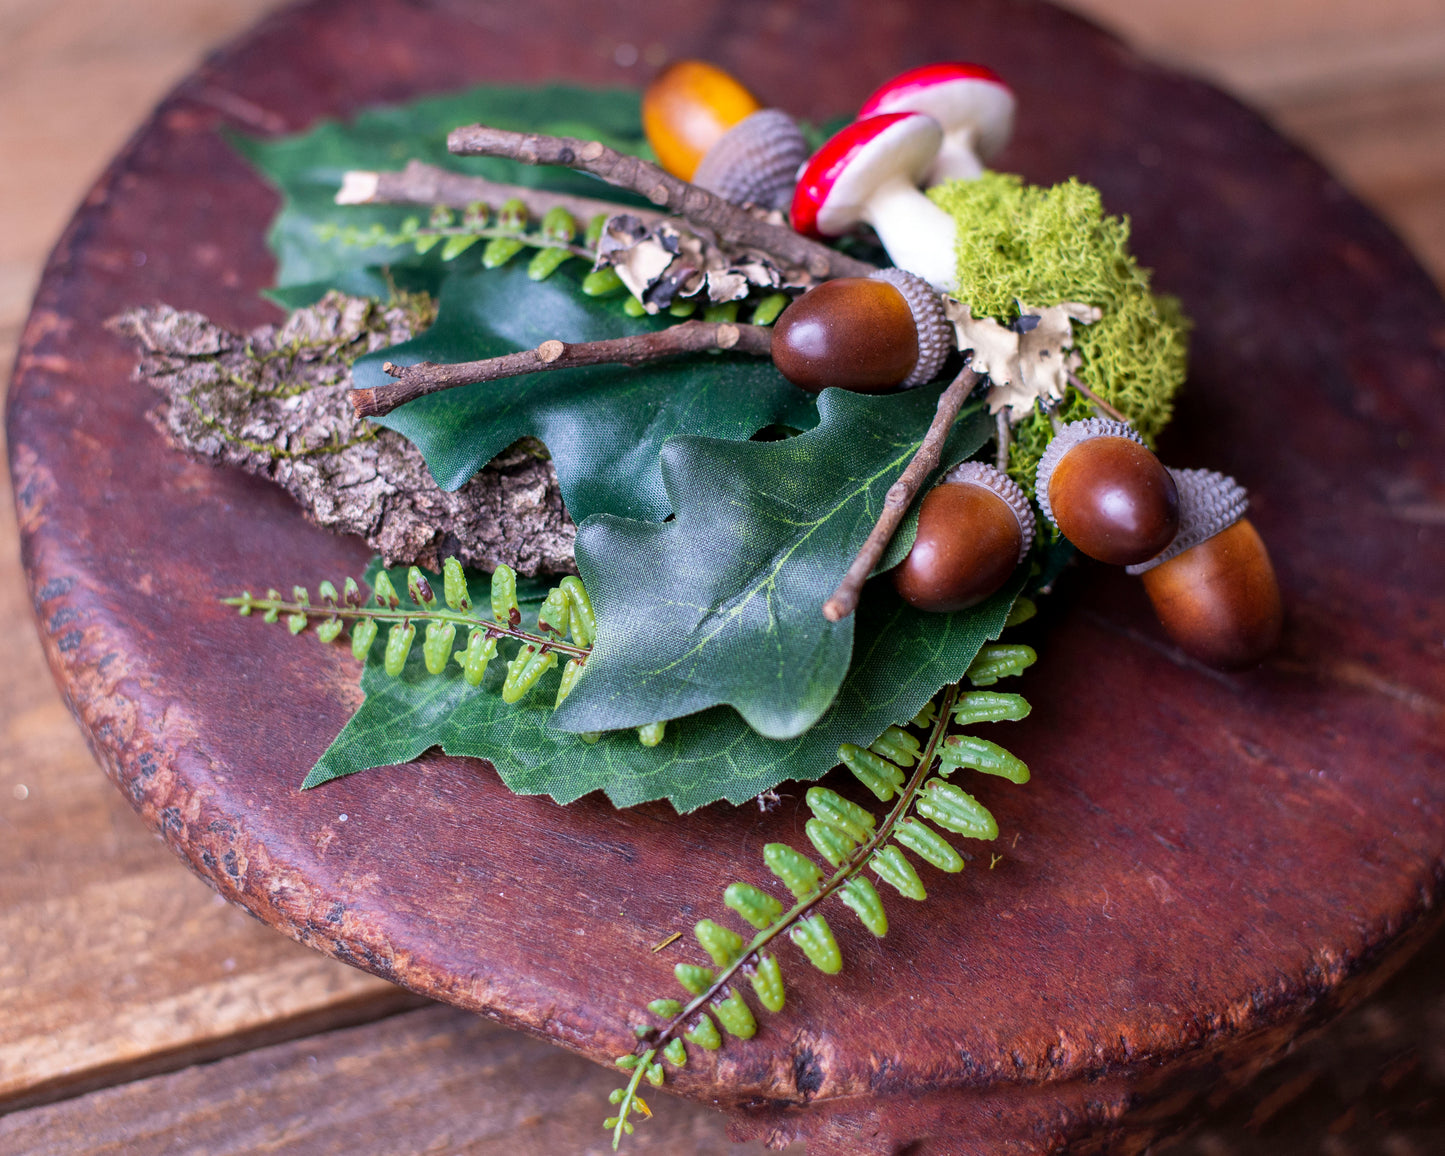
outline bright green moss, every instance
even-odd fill
[[[958,221],[958,297],[977,316],[992,316],[1006,324],[1017,316],[1016,299],[1035,307],[1073,300],[1101,307],[1104,318],[1091,325],[1074,325],[1075,343],[1082,360],[1079,378],[1127,416],[1150,443],[1169,421],[1173,396],[1185,377],[1188,323],[1176,299],[1150,293],[1149,275],[1128,252],[1129,220],[1105,215],[1097,189],[1073,178],[1050,189],[1027,185],[1016,175],[990,172],[975,181],[952,181],[930,190],[929,195]],[[1048,420],[1036,413],[1017,425],[1009,472],[1032,496],[1035,465],[1052,435]],[[1065,422],[1094,415],[1093,406],[1071,390],[1060,412]]]

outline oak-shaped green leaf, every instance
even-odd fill
[[[578,523],[599,510],[657,521],[673,509],[662,483],[658,457],[665,439],[682,433],[743,441],[770,424],[806,428],[818,421],[814,398],[785,380],[768,359],[739,354],[719,353],[687,356],[636,367],[609,365],[537,373],[454,389],[416,400],[380,420],[416,444],[442,488],[457,489],[498,452],[525,435],[540,438],[551,452],[566,508]],[[475,360],[534,347],[549,339],[577,342],[627,336],[677,323],[673,318],[629,318],[612,302],[584,296],[578,287],[586,266],[574,261],[543,282],[531,281],[520,263],[500,269],[453,275],[443,285],[436,324],[418,338],[356,361],[352,378],[360,389],[385,383],[381,363],[452,362]]]
[[[729,442],[697,437],[674,438],[661,449],[662,476],[676,518],[660,524],[599,514],[578,527],[577,564],[597,612],[599,635],[583,675],[554,720],[560,728],[582,732],[608,730],[688,715],[715,705],[730,704],[763,736],[781,740],[801,734],[828,708],[846,673],[852,649],[854,620],[830,622],[820,612],[880,515],[884,496],[916,452],[936,407],[941,387],[875,397],[831,388],[818,395],[819,425],[805,434],[775,442]],[[955,425],[951,441],[966,452],[979,448],[991,429],[980,406]]]
[[[538,87],[488,86],[443,96],[365,110],[349,122],[325,121],[303,133],[271,140],[236,136],[233,143],[283,194],[283,208],[268,232],[268,242],[278,259],[277,286],[332,281],[346,270],[371,266],[422,263],[440,278],[443,267],[438,250],[421,257],[408,247],[351,245],[318,226],[366,229],[374,224],[394,233],[407,217],[426,214],[416,206],[394,205],[337,206],[333,201],[346,170],[397,170],[413,159],[503,182],[640,204],[644,203],[589,176],[565,169],[532,166],[495,158],[458,158],[446,151],[446,136],[454,127],[481,122],[506,129],[599,139],[622,152],[645,153],[638,93],[628,90],[590,90],[564,86]],[[458,260],[464,268],[479,266],[480,245]]]
[[[764,740],[730,707],[716,707],[668,724],[662,743],[643,748],[633,730],[605,734],[594,744],[549,725],[558,676],[551,672],[523,702],[509,707],[499,697],[504,663],[495,660],[481,688],[468,687],[456,664],[440,676],[427,675],[420,654],[411,656],[400,679],[387,676],[381,666],[382,640],[375,642],[360,682],[366,700],[308,774],[308,788],[368,768],[405,764],[435,745],[449,754],[487,759],[514,793],[548,795],[564,805],[599,789],[619,808],[665,798],[682,814],[719,800],[740,804],[785,781],[818,779],[834,765],[840,743],[869,744],[891,724],[907,723],[941,686],[962,678],[983,644],[998,637],[1025,577],[1022,570],[1010,585],[976,608],[948,615],[926,614],[903,604],[886,580],[870,583],[856,618],[853,665],[833,703],[814,726],[795,740]],[[523,626],[533,625],[539,601],[523,603]],[[393,584],[405,600],[405,570],[392,570]],[[472,578],[473,591],[483,589],[484,578]],[[507,657],[516,644],[502,643]]]

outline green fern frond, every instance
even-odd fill
[[[723,1046],[717,1024],[736,1038],[750,1039],[758,1025],[737,981],[745,977],[759,1006],[775,1015],[785,1007],[785,989],[780,961],[766,949],[784,936],[824,974],[835,974],[844,966],[842,953],[820,905],[835,895],[875,937],[886,936],[889,921],[877,888],[863,872],[867,867],[908,898],[923,901],[928,893],[908,854],[947,874],[964,870],[965,859],[939,830],[983,840],[997,837],[999,827],[987,809],[960,787],[940,777],[965,768],[1025,783],[1028,767],[1001,746],[969,735],[947,735],[951,726],[1022,719],[1029,713],[1028,702],[1018,695],[963,689],[955,684],[915,718],[913,726],[929,728],[925,741],[901,727],[891,727],[867,748],[844,744],[838,758],[881,802],[897,798],[883,819],[827,787],[811,786],[804,797],[812,814],[804,826],[809,842],[834,870],[829,875],[814,861],[786,843],[768,843],[763,850],[764,863],[796,901],[787,909],[777,897],[750,883],[731,882],[722,894],[724,904],[757,932],[750,939],[708,918],[697,923],[694,935],[715,966],[679,962],[673,974],[691,998],[685,1003],[664,997],[646,1005],[660,1025],[638,1030],[644,1052],[624,1057],[632,1081],[612,1094],[611,1103],[623,1106],[607,1120],[615,1149],[630,1131],[629,1118],[644,1071],[663,1071],[654,1056],[677,1068],[687,1062],[684,1042],[711,1051]],[[982,649],[967,675],[975,685],[988,685],[1025,669],[1036,657],[1028,647],[997,644]]]
[[[598,244],[609,216],[595,215],[579,238],[577,219],[563,206],[553,206],[534,228],[525,204],[516,199],[505,202],[494,214],[487,204],[477,201],[460,213],[439,205],[424,224],[420,216],[407,217],[394,232],[375,222],[366,228],[327,223],[316,226],[317,238],[353,248],[410,248],[419,256],[438,248],[441,261],[450,263],[485,240],[480,263],[488,270],[504,267],[526,250],[535,250],[527,264],[527,276],[534,281],[546,280],[565,263],[576,258],[595,264]],[[581,290],[588,297],[611,297],[627,293],[627,287],[612,265],[590,270],[582,279]],[[772,292],[750,298],[752,324],[770,326],[793,299],[786,293]],[[704,305],[705,320],[735,322],[742,301]],[[698,300],[678,297],[668,311],[675,317],[691,316],[697,309]],[[622,305],[630,316],[642,316],[647,311],[629,294]]]
[[[506,202],[493,214],[490,207],[478,201],[459,214],[443,206],[434,210],[425,225],[418,216],[408,217],[396,231],[389,231],[377,223],[365,228],[328,224],[317,227],[318,237],[350,247],[409,247],[420,256],[440,245],[440,259],[449,263],[481,241],[487,241],[482,260],[487,268],[501,267],[526,248],[537,249],[527,271],[531,280],[544,280],[567,260],[578,257],[592,262],[605,215],[594,218],[582,243],[578,243],[578,225],[573,215],[560,205],[548,211],[536,228],[532,228],[527,209],[519,199]]]
[[[350,648],[357,661],[368,662],[383,627],[387,628],[380,663],[390,677],[401,677],[411,662],[421,630],[421,661],[428,674],[441,677],[455,663],[468,686],[480,688],[502,642],[519,644],[509,658],[500,696],[508,705],[520,702],[560,660],[565,660],[556,701],[559,705],[582,674],[596,634],[596,620],[590,599],[580,579],[569,576],[549,591],[539,611],[536,631],[523,630],[515,571],[502,564],[490,578],[490,620],[476,613],[464,569],[456,558],[447,558],[438,581],[413,565],[407,573],[405,602],[387,570],[377,571],[370,601],[354,578],[345,579],[341,592],[328,580],[317,586],[320,605],[313,605],[306,587],[295,586],[289,600],[272,588],[260,599],[248,592],[221,600],[246,617],[259,611],[264,622],[284,622],[290,634],[300,634],[311,624],[322,643],[334,643],[350,623]],[[665,722],[638,727],[639,742],[654,747],[665,738]]]

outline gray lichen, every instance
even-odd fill
[[[296,311],[285,324],[235,335],[198,314],[163,306],[131,310],[108,323],[115,332],[137,341],[143,350],[136,376],[165,395],[151,416],[158,429],[178,449],[215,464],[234,466],[277,483],[296,499],[311,522],[336,532],[360,534],[390,565],[412,563],[439,570],[443,557],[454,553],[467,565],[490,571],[503,562],[524,575],[573,572],[574,527],[562,504],[556,476],[542,444],[529,438],[510,446],[458,491],[447,493],[435,484],[419,451],[397,433],[356,419],[347,398],[350,364],[359,356],[406,340],[430,323],[434,307],[427,297],[403,296],[385,304],[332,292],[313,306]]]

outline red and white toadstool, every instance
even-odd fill
[[[841,237],[862,221],[872,226],[895,265],[917,275],[941,291],[949,291],[956,282],[956,228],[952,217],[921,193],[917,183],[935,158],[942,139],[942,129],[932,117],[917,113],[895,113],[855,121],[827,141],[800,172],[792,204],[792,223],[797,232],[816,237]]]
[[[921,112],[933,117],[943,128],[944,140],[936,161],[925,177],[928,186],[949,179],[975,179],[983,173],[984,163],[1002,149],[1011,136],[1016,101],[1012,91],[994,71],[982,65],[959,62],[933,64],[906,71],[881,87],[861,106],[859,118],[898,112]]]

